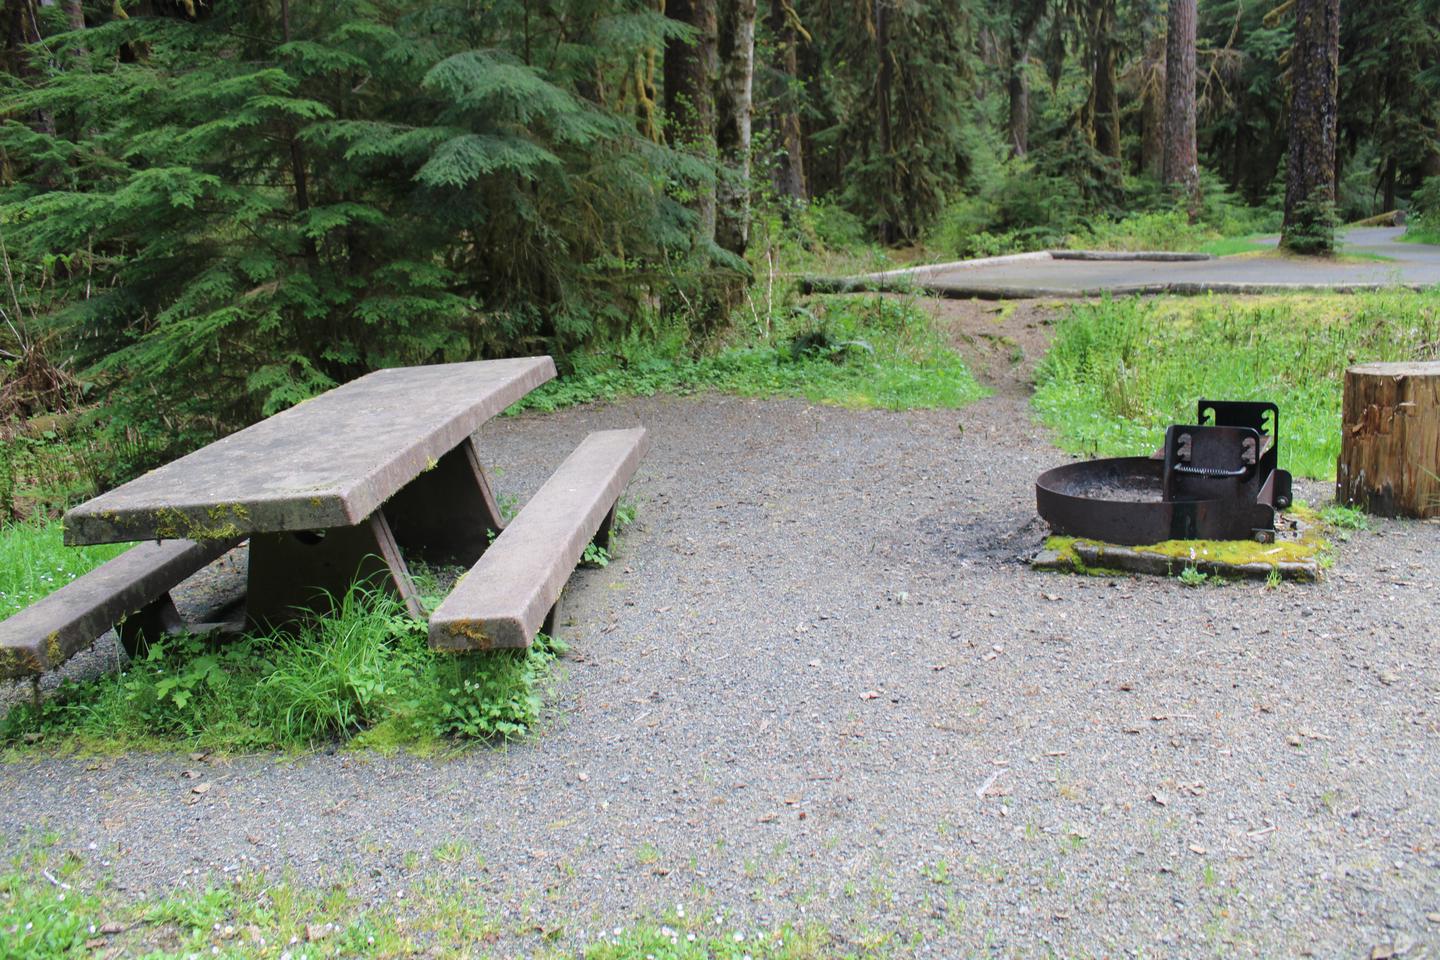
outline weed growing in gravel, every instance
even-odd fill
[[[1203,585],[1210,579],[1209,575],[1201,571],[1193,565],[1187,565],[1181,572],[1178,577],[1179,582],[1183,585],[1190,587],[1197,587]]]
[[[402,604],[385,593],[356,587],[344,598],[336,613],[282,634],[247,636],[220,646],[189,636],[169,637],[155,643],[123,671],[65,685],[37,709],[29,704],[14,706],[0,723],[0,743],[39,739],[110,751],[130,745],[182,746],[224,750],[303,749],[358,736],[371,745],[424,747],[452,739],[482,739],[522,735],[540,719],[542,689],[561,646],[542,635],[529,650],[455,655],[429,650],[424,624],[409,617]]]
[[[63,543],[63,530],[59,521],[0,524],[0,619],[4,619],[98,565],[124,552],[128,544],[79,547],[66,547]]]
[[[1077,453],[1104,455],[1147,455],[1158,446],[1168,423],[1192,422],[1198,399],[1272,400],[1280,406],[1280,465],[1306,478],[1333,479],[1340,442],[1339,422],[1344,368],[1359,361],[1432,359],[1440,356],[1440,292],[1395,292],[1303,297],[1125,299],[1073,305],[1057,326],[1054,345],[1037,370],[1038,387],[1032,401],[1042,420],[1057,431],[1061,445]]]
[[[573,372],[529,394],[515,409],[551,410],[578,403],[660,393],[730,392],[746,396],[798,396],[814,401],[868,409],[957,408],[984,395],[958,354],[951,350],[928,316],[912,299],[880,296],[817,297],[806,304],[756,321],[756,329],[739,331],[733,344],[698,358],[688,349],[688,331],[678,326],[657,336],[651,330],[573,357]]]
[[[1336,529],[1346,531],[1362,531],[1369,528],[1369,516],[1361,508],[1334,503],[1321,509],[1320,516],[1323,521]]]

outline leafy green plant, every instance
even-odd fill
[[[611,556],[608,549],[593,542],[587,544],[581,559],[581,564],[600,569],[608,566],[611,561]]]
[[[1192,564],[1185,567],[1178,576],[1179,583],[1188,587],[1197,587],[1203,585],[1210,579],[1208,574],[1204,573]]]

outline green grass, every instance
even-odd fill
[[[121,672],[66,683],[37,708],[28,703],[13,707],[0,722],[0,744],[33,743],[92,751],[112,751],[132,746],[233,751],[268,749],[299,750],[351,739],[380,748],[432,749],[450,743],[521,735],[532,729],[541,717],[543,693],[560,646],[542,635],[528,650],[459,654],[438,653],[428,648],[425,624],[409,617],[402,604],[387,594],[355,588],[332,615],[305,624],[292,633],[246,636],[218,646],[184,635],[158,641]]]
[[[1280,407],[1280,463],[1299,476],[1333,479],[1340,445],[1340,411],[1344,369],[1356,361],[1430,359],[1440,355],[1440,293],[1396,291],[1370,294],[1240,298],[1132,299],[1073,305],[1057,326],[1054,344],[1039,368],[1033,404],[1041,420],[1056,430],[1062,448],[1088,455],[1147,455],[1160,446],[1167,424],[1193,422],[1198,399],[1275,401]]]
[[[19,523],[0,524],[0,619],[4,619],[98,565],[124,552],[128,544],[79,547],[64,547],[62,527],[58,521],[31,521]]]
[[[1226,256],[1275,250],[1273,245],[1264,243],[1252,236],[1240,236],[1236,237],[1222,237],[1200,244],[1197,248],[1198,252],[1206,253],[1216,256]]]
[[[1412,223],[1407,228],[1405,232],[1398,238],[1400,242],[1429,245],[1440,245],[1440,231],[1432,230],[1420,224]]]
[[[76,960],[95,955],[142,956],[154,960],[206,957],[269,960],[308,958],[360,958],[526,956],[555,960],[580,957],[588,960],[836,960],[857,955],[826,927],[783,925],[763,931],[737,929],[708,910],[676,910],[638,922],[602,923],[590,915],[583,925],[538,924],[534,916],[511,916],[488,907],[482,883],[474,878],[418,877],[400,899],[364,903],[344,881],[325,886],[306,885],[291,878],[251,874],[140,900],[97,879],[78,856],[43,845],[37,850],[14,854],[0,868],[0,960]]]
[[[960,407],[984,395],[959,355],[950,348],[929,317],[913,299],[889,296],[835,296],[815,298],[804,305],[778,311],[755,306],[726,346],[704,356],[692,356],[680,327],[637,333],[634,337],[571,358],[573,372],[535,391],[514,409],[552,410],[577,403],[665,393],[684,394],[713,391],[756,397],[790,396],[847,407],[897,409]]]

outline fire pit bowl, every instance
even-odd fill
[[[1278,408],[1268,403],[1199,401],[1199,425],[1169,427],[1164,446],[1153,456],[1103,459],[1069,464],[1046,471],[1036,481],[1037,510],[1056,534],[1086,538],[1122,545],[1147,545],[1169,540],[1274,540],[1276,510],[1290,506],[1291,475],[1276,468]]]

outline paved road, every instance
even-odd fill
[[[1180,262],[1058,260],[1042,256],[934,266],[887,274],[885,278],[907,277],[937,292],[953,295],[1017,295],[1026,290],[1042,294],[1060,292],[1160,292],[1164,286],[1185,293],[1210,285],[1221,291],[1239,286],[1304,285],[1344,287],[1354,285],[1398,284],[1417,285],[1440,284],[1440,247],[1398,242],[1403,228],[1356,228],[1345,233],[1346,252],[1387,256],[1389,261],[1328,262],[1250,255]]]

